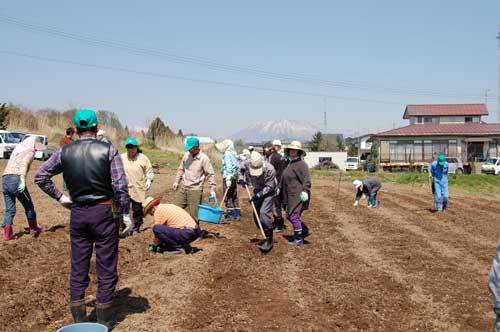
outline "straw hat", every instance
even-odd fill
[[[233,145],[233,143],[231,140],[227,139],[223,141],[216,144],[215,145],[216,149],[221,153],[224,153],[229,147]]]
[[[285,149],[285,153],[288,154],[288,152],[290,149],[297,150],[302,152],[302,156],[305,156],[306,154],[305,150],[302,147],[302,145],[300,141],[292,141]]]
[[[142,205],[143,207],[143,215],[145,216],[148,214],[152,207],[156,206],[160,204],[160,199],[156,199],[152,197],[147,197],[143,203]]]
[[[255,151],[252,151],[250,155],[250,164],[249,171],[251,176],[258,177],[262,175],[263,173],[264,164],[264,160],[261,154]]]

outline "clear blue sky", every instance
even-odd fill
[[[105,66],[121,67],[141,71],[258,86],[354,98],[374,99],[392,102],[387,104],[328,98],[328,131],[348,134],[385,129],[406,123],[401,119],[405,104],[413,103],[484,102],[484,89],[490,89],[489,110],[496,115],[489,118],[496,121],[497,26],[500,22],[500,0],[354,1],[113,1],[15,1],[2,3],[0,14],[39,25],[56,27],[63,31],[102,39],[123,41],[148,49],[159,49],[180,55],[207,58],[223,64],[260,68],[264,71],[313,75],[323,80],[354,83],[348,87],[330,87],[295,81],[265,79],[246,73],[231,73],[211,70],[205,66],[175,63],[163,58],[133,54],[120,50],[97,47],[76,40],[63,40],[47,34],[26,30],[0,20],[0,51],[11,51]],[[171,127],[219,137],[231,134],[254,122],[282,118],[304,120],[322,128],[324,101],[321,97],[299,95],[190,82],[39,61],[0,53],[0,100],[40,108],[47,107],[63,109],[69,106],[89,107],[114,111],[129,125],[146,126],[153,116],[160,115]],[[358,86],[360,82],[370,85],[369,89]],[[467,97],[449,96],[464,93]],[[426,90],[424,96],[414,92]],[[389,89],[400,89],[398,95]]]

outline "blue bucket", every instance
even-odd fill
[[[108,332],[108,328],[102,324],[85,322],[87,323],[78,323],[65,326],[57,330],[57,332]]]
[[[199,205],[198,220],[201,221],[205,222],[218,224],[221,222],[221,218],[225,211],[219,208],[216,199],[214,205]]]

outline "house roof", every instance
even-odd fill
[[[480,116],[484,116],[488,115],[488,112],[486,104],[423,104],[419,105],[407,105],[402,119],[408,119],[415,116]]]
[[[458,123],[454,124],[415,124],[379,133],[375,136],[382,137],[380,136],[389,137],[414,136],[487,136],[500,135],[500,124],[474,123]]]

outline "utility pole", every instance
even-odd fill
[[[324,132],[326,135],[328,131],[327,118],[327,98],[325,95],[324,100]]]
[[[488,103],[488,92],[491,90],[489,89],[485,89],[485,103],[486,107]]]
[[[500,123],[500,24],[498,24],[497,41],[497,47],[498,45],[497,54],[497,122]]]

